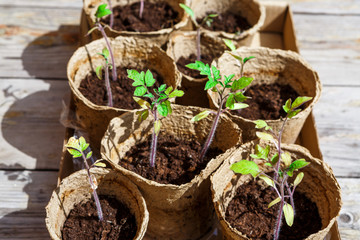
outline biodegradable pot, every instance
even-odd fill
[[[304,177],[302,181],[296,189],[296,191],[302,192],[313,202],[317,205],[322,223],[322,227],[320,231],[307,237],[306,240],[323,240],[333,225],[339,213],[341,206],[341,201],[340,188],[331,169],[326,163],[319,159],[312,157],[308,150],[298,145],[292,144],[282,144],[282,150],[290,152],[293,160],[302,158],[311,163],[300,171],[304,172]],[[227,152],[226,159],[222,165],[211,178],[211,187],[214,206],[225,239],[249,239],[245,235],[234,228],[225,220],[225,213],[229,203],[233,198],[237,188],[241,185],[251,180],[252,176],[248,175],[235,174],[230,168],[231,164],[243,159],[251,160],[250,154],[254,154],[255,146],[259,141],[252,141],[231,152]],[[260,164],[260,169],[271,170],[264,166],[264,164]],[[276,150],[273,146],[270,152],[274,153]]]
[[[104,40],[100,39],[92,42],[78,49],[72,56],[69,61],[67,69],[67,74],[71,90],[73,95],[76,108],[76,113],[83,126],[89,135],[91,146],[95,149],[99,149],[102,136],[103,136],[109,122],[113,118],[123,113],[132,110],[97,105],[88,100],[78,89],[82,80],[98,66],[104,64],[103,58],[98,54],[106,45]],[[131,37],[119,37],[115,39],[110,39],[110,44],[114,53],[115,63],[116,66],[136,66],[139,68],[152,69],[158,72],[162,77],[167,86],[171,86],[177,88],[180,84],[180,76],[172,59],[162,50],[158,47],[145,41]]]
[[[194,78],[184,73],[180,72],[182,79],[182,89],[185,93],[185,97],[176,99],[176,103],[183,105],[197,106],[202,107],[209,107],[208,99],[205,91],[204,90],[207,79],[205,76],[202,78]],[[197,38],[197,32],[191,31],[192,32],[178,31],[171,34],[167,47],[166,53],[171,57],[172,57],[176,63],[181,57],[188,58],[192,54],[197,54],[197,48],[196,44]],[[202,55],[209,55],[215,58],[220,57],[227,48],[223,41],[219,38],[212,35],[208,35],[202,32],[201,37],[201,42],[200,47]]]
[[[61,232],[65,221],[70,212],[76,204],[88,201],[92,199],[89,182],[86,170],[82,170],[72,174],[64,179],[60,184],[53,192],[50,200],[46,208],[46,225],[52,239],[57,240],[63,239]],[[149,215],[144,198],[142,196],[139,190],[128,178],[113,170],[101,169],[91,169],[91,173],[95,176],[98,182],[98,186],[97,193],[100,195],[106,195],[114,197],[128,207],[131,213],[135,215],[136,223],[138,228],[134,239],[138,240],[143,239],[148,225]]]
[[[211,203],[210,184],[209,176],[221,163],[221,155],[209,161],[206,167],[193,179],[188,183],[180,185],[166,184],[162,184],[146,179],[135,173],[117,165],[129,150],[133,146],[144,140],[152,131],[152,120],[148,119],[140,124],[137,120],[137,116],[134,112],[130,112],[113,119],[110,123],[102,141],[101,153],[103,158],[111,161],[120,172],[127,176],[138,186],[146,201],[149,210],[150,218],[147,234],[151,239],[177,239],[181,240],[192,239],[197,239],[204,235],[213,225],[214,210]],[[193,107],[186,107],[174,105],[172,114],[162,120],[162,125],[160,134],[168,134],[177,136],[190,141],[194,139],[204,142],[211,127],[213,117],[204,119],[199,122],[192,123],[190,119],[204,109]],[[241,143],[241,130],[227,116],[221,116],[216,134],[211,146],[216,147],[224,151]],[[144,161],[148,161],[147,157]]]
[[[301,96],[308,96],[313,98],[311,102],[306,104],[306,108],[296,116],[287,121],[282,138],[282,142],[287,143],[294,143],[299,135],[304,123],[321,94],[321,84],[318,75],[306,61],[297,53],[290,51],[278,50],[261,47],[254,48],[244,47],[240,47],[234,53],[242,57],[255,56],[255,58],[246,63],[243,75],[253,77],[254,79],[250,86],[257,84],[269,84],[273,83],[288,84]],[[225,75],[236,74],[235,79],[239,78],[240,70],[236,60],[229,53],[225,53],[214,63],[218,68],[223,76]],[[234,121],[237,122],[244,132],[244,141],[251,140],[256,138],[253,120],[246,119],[230,113],[230,114]],[[217,108],[218,104],[218,95],[210,90],[208,90],[209,101],[212,108]],[[276,132],[280,130],[283,123],[280,119],[276,120],[265,120]]]
[[[173,9],[179,13],[178,20],[180,21],[171,28],[167,28],[156,31],[146,32],[119,31],[106,27],[105,31],[108,37],[126,36],[130,37],[135,37],[139,39],[143,39],[158,45],[161,46],[168,41],[169,34],[175,30],[186,28],[187,24],[188,26],[189,19],[182,8],[178,5],[181,3],[189,5],[189,0],[162,0],[170,5]],[[84,0],[83,2],[84,4],[83,9],[87,20],[88,30],[94,27],[95,18],[95,14],[98,6],[105,3],[108,4],[108,0]],[[138,2],[141,0],[111,0],[112,7],[130,5],[136,2]],[[93,39],[97,39],[102,38],[101,32],[97,31],[92,31],[91,35]],[[151,2],[157,2],[160,0],[145,0]]]
[[[221,1],[215,0],[192,0],[191,7],[195,14],[196,18],[202,19],[207,16],[208,12],[223,13],[229,11],[237,15],[244,17],[252,27],[249,29],[244,31],[239,34],[223,32],[224,31],[211,31],[201,27],[201,31],[205,32],[210,35],[212,35],[223,38],[230,39],[234,41],[240,41],[243,46],[248,41],[250,42],[255,33],[258,32],[264,23],[265,19],[265,7],[256,0],[225,0]],[[245,38],[247,41],[243,42]]]

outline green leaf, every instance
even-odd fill
[[[89,144],[87,144],[85,138],[81,136],[81,138],[80,136],[78,143],[79,141],[79,150],[84,151],[88,148]]]
[[[107,60],[109,57],[109,50],[105,47],[104,49],[103,47],[102,54]]]
[[[213,18],[217,17],[219,15],[217,14],[209,14],[208,17]]]
[[[287,117],[290,119],[298,114],[301,110],[302,109],[296,109],[298,110],[294,110],[289,112]]]
[[[212,111],[206,110],[204,111],[203,111],[198,114],[191,119],[191,122],[195,122],[207,117],[211,112]]]
[[[230,169],[237,173],[244,174],[242,175],[250,174],[255,178],[259,173],[260,172],[259,168],[255,162],[246,160],[242,160],[238,162],[231,165]]]
[[[296,170],[300,169],[310,164],[310,163],[305,161],[305,159],[299,159],[295,161],[291,163],[291,164],[288,169],[287,173],[291,178],[293,175],[293,171]]]
[[[227,85],[229,84],[235,75],[236,74],[232,74],[228,76],[224,76],[225,80],[224,81],[225,87],[229,87]]]
[[[168,98],[181,97],[185,94],[184,93],[182,90],[178,90],[176,89],[168,95]]]
[[[79,140],[74,137],[71,137],[68,141],[66,145],[65,146],[65,147],[69,147],[75,149],[80,150],[79,144]]]
[[[166,104],[168,111],[168,115],[172,113],[172,110],[170,101],[167,100],[163,102]]]
[[[273,155],[270,161],[272,165],[272,166],[276,164],[278,162],[279,158],[278,155],[279,157],[278,153],[277,153]]]
[[[218,70],[215,66],[211,66],[212,73],[215,81],[216,80],[217,80],[221,78],[220,74],[220,70]]]
[[[145,83],[147,87],[149,87],[153,86],[153,85],[155,82],[156,81],[153,77],[153,75],[150,70],[147,70],[145,76]]]
[[[280,197],[277,198],[271,202],[269,203],[268,208],[272,207],[273,206],[281,201]]]
[[[206,82],[205,89],[203,90],[207,90],[212,88],[216,86],[217,85],[217,81],[212,81],[210,80]]]
[[[248,86],[250,85],[253,80],[253,78],[251,77],[242,77],[239,79],[234,81],[234,83],[232,85],[232,90],[234,91],[238,90],[243,89]]]
[[[146,101],[138,97],[133,97],[133,98],[135,101],[136,102],[140,105],[141,108],[146,109],[150,109],[151,107],[149,103],[149,102]]]
[[[162,102],[160,101],[168,98],[168,96],[166,94],[162,93],[160,95],[159,93],[159,98],[157,99],[157,103]]]
[[[171,94],[170,93],[173,89],[172,85],[171,87],[170,85],[165,91],[164,93],[167,95]]]
[[[266,127],[269,125],[263,120],[258,120],[254,121],[255,124],[255,128],[257,129],[261,129]]]
[[[293,209],[291,205],[287,203],[285,203],[283,207],[284,214],[287,225],[291,227],[293,225],[294,217],[294,213]]]
[[[97,76],[101,81],[102,79],[102,66],[101,65],[97,67],[96,67],[95,71]]]
[[[91,158],[92,154],[92,151],[91,151],[87,153],[86,158],[87,159]]]
[[[300,184],[304,176],[304,173],[302,172],[300,172],[295,179],[293,183],[293,184],[295,187]]]
[[[158,92],[163,92],[166,88],[166,84],[162,84],[158,89]],[[168,94],[167,93],[167,95],[168,95]]]
[[[232,109],[234,107],[235,101],[234,94],[232,93],[230,93],[226,101],[226,106],[227,108]]]
[[[207,63],[206,66],[203,62],[199,61],[194,62],[196,63],[187,64],[186,67],[188,67],[188,68],[200,71],[200,74],[203,75],[207,75],[209,79],[209,80],[213,80],[211,70],[209,65]]]
[[[227,47],[232,51],[236,50],[235,44],[234,44],[232,40],[228,39],[223,39],[224,42]]]
[[[192,18],[195,19],[195,16],[193,10],[191,8],[184,4],[180,3],[179,6],[184,9],[187,14]]]
[[[111,10],[107,9],[106,10],[107,4],[102,4],[100,5],[99,6],[95,14],[96,18],[101,18],[108,15],[112,14]]]
[[[256,132],[257,137],[258,137],[263,140],[268,141],[273,141],[274,139],[272,135],[267,133],[261,132]]]
[[[138,86],[138,88],[137,86],[134,92],[134,96],[143,96],[147,91],[146,87],[142,86]]]
[[[149,115],[149,110],[140,110],[142,111],[138,111],[137,110],[136,115],[138,115],[138,121],[141,122],[145,120],[146,120]]]
[[[133,69],[129,70],[128,68],[127,72],[128,74],[128,78],[129,78],[135,81],[134,82],[132,85],[133,86],[143,86],[145,84],[143,75],[144,77],[143,71],[142,74],[137,71]]]
[[[270,167],[274,166],[272,164],[267,162],[268,163],[263,164]]]
[[[154,122],[154,130],[156,135],[158,135],[160,131],[161,125],[161,124],[160,120],[158,120]]]
[[[245,57],[243,61],[243,65],[244,64],[251,59],[256,58],[253,56],[248,56],[250,57]]]
[[[312,98],[313,97],[300,96],[302,97],[297,97],[294,101],[291,106],[292,111],[293,110],[299,107],[303,104],[311,100]]]
[[[274,181],[269,178],[269,177],[262,175],[260,175],[259,178],[263,180],[264,182],[265,180],[265,183],[272,187],[276,186],[274,185]]]
[[[246,108],[250,105],[243,103],[234,103],[234,105],[232,106],[233,107],[228,109],[235,110],[242,109],[245,108]]]
[[[67,148],[68,152],[75,158],[78,157],[82,157],[82,154],[77,150],[69,148]]]
[[[265,146],[267,147],[263,148],[259,145],[256,145],[255,148],[256,156],[255,154],[257,160],[258,159],[262,159],[266,160],[268,157],[268,155],[270,151],[270,146]]]
[[[157,107],[158,113],[163,116],[166,117],[168,114],[168,109],[166,104],[164,103],[160,103]]]
[[[144,95],[143,96],[143,97],[154,98],[155,98],[153,94],[152,93],[148,93]]]
[[[291,156],[289,152],[285,151],[287,152],[283,152],[281,155],[281,159],[283,163],[284,161],[285,167],[289,167],[290,166],[292,159],[291,161]]]
[[[283,108],[286,113],[288,113],[291,109],[291,99],[288,99],[285,104],[284,106],[283,104]]]
[[[229,54],[242,63],[243,59],[239,56],[230,52],[228,52]]]
[[[92,165],[99,167],[105,168],[106,166],[106,164],[102,162],[101,163],[101,159],[97,161]]]
[[[236,92],[235,94],[234,92],[234,97],[237,102],[242,102],[248,99],[248,97],[244,96],[242,92]]]

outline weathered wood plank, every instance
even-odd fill
[[[14,240],[27,239],[50,239],[50,238],[45,225],[45,207],[50,198],[52,190],[56,187],[57,172],[45,172],[33,171],[13,171],[0,171],[0,193],[1,197],[0,206],[0,239],[10,239]]]
[[[338,178],[338,181],[342,189],[342,196],[343,204],[338,221],[340,234],[342,240],[350,240],[359,239],[360,233],[360,201],[359,203],[360,195],[360,183],[359,185],[360,179],[358,178]]]
[[[47,81],[28,79],[12,79],[10,80],[0,80],[0,118],[1,124],[0,147],[0,168],[5,169],[19,168],[34,169],[58,169],[61,154],[64,135],[64,129],[59,122],[60,113],[62,108],[62,100],[65,94],[69,92],[69,88],[66,81]]]
[[[323,154],[324,160],[332,166],[336,176],[351,177],[360,177],[360,127],[359,123],[360,103],[360,87],[332,87],[324,86],[322,96],[313,111],[315,118],[319,136],[320,148]]]
[[[57,8],[75,8],[79,9],[82,8],[83,2],[80,0],[38,0],[34,1],[24,0],[2,0],[0,3],[0,7],[10,7],[8,6],[15,7],[36,7]]]

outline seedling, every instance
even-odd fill
[[[112,50],[107,36],[105,32],[104,28],[101,23],[100,20],[102,17],[112,14],[112,11],[106,8],[107,6],[107,4],[100,4],[95,14],[95,27],[89,30],[88,35],[96,29],[98,29],[101,33],[106,43],[107,48],[111,59],[111,65],[113,66],[112,73],[112,80],[115,81],[117,80],[117,76],[113,51]]]
[[[113,65],[109,63],[109,52],[107,48],[102,49],[102,53],[97,53],[100,55],[105,59],[105,83],[108,99],[108,106],[113,107],[112,93],[110,85],[109,74],[109,69],[113,69]],[[96,74],[97,76],[101,81],[102,77],[102,70],[103,66],[101,65],[96,68]]]
[[[255,129],[264,129],[265,131],[255,133],[261,140],[272,142],[278,151],[272,156],[269,155],[270,150],[270,146],[268,145],[264,148],[259,145],[255,146],[255,154],[250,155],[252,158],[265,161],[265,165],[272,168],[275,176],[270,176],[263,171],[260,170],[258,165],[254,161],[244,160],[240,160],[239,162],[232,164],[230,168],[236,173],[245,174],[251,174],[254,178],[258,177],[275,190],[278,196],[276,199],[269,203],[268,208],[280,203],[280,205],[274,232],[274,240],[278,240],[280,232],[282,217],[284,215],[287,225],[292,226],[295,214],[295,208],[293,196],[296,188],[300,183],[304,176],[304,172],[299,172],[292,183],[289,182],[289,178],[293,177],[295,171],[298,171],[309,164],[305,159],[298,159],[293,162],[290,153],[281,149],[281,140],[285,125],[288,119],[290,119],[298,114],[302,110],[298,108],[313,98],[309,97],[297,97],[293,103],[291,99],[287,100],[283,108],[287,114],[280,130],[276,132],[263,120],[259,120],[255,121]]]
[[[217,127],[220,115],[227,109],[231,110],[235,110],[242,109],[249,106],[243,102],[249,98],[243,95],[243,91],[254,79],[250,77],[244,77],[241,75],[239,79],[233,80],[235,74],[231,74],[230,76],[224,76],[224,82],[221,79],[220,71],[214,66],[210,67],[207,63],[206,65],[200,61],[195,61],[197,62],[186,65],[188,68],[198,70],[203,75],[207,75],[208,79],[205,86],[205,90],[211,89],[211,91],[215,92],[219,95],[218,109],[208,136],[205,142],[200,155],[200,159],[202,160],[211,144]],[[214,112],[209,110],[205,110],[192,118],[192,121],[198,121],[208,116],[209,114]],[[249,58],[244,58],[243,63],[244,64],[253,57]]]
[[[210,14],[204,17],[199,25],[198,23],[197,23],[194,12],[190,7],[184,4],[180,3],[179,6],[184,9],[187,14],[191,17],[192,21],[196,27],[197,29],[196,45],[197,49],[197,61],[200,61],[201,59],[201,51],[200,46],[201,42],[200,27],[201,26],[204,24],[208,25],[210,28],[212,21],[213,23],[213,18],[217,17],[219,15],[217,14]]]
[[[92,151],[89,152],[85,155],[84,151],[89,147],[89,145],[86,141],[84,137],[80,137],[79,139],[74,138],[76,137],[71,137],[66,145],[65,145],[68,151],[73,157],[73,158],[77,158],[81,157],[83,159],[84,163],[87,173],[89,181],[92,191],[97,210],[99,221],[103,221],[103,214],[99,199],[96,190],[98,186],[96,179],[90,172],[90,167],[88,163],[88,159],[90,159],[92,155]]]
[[[153,77],[152,73],[148,70],[140,73],[135,70],[127,70],[128,74],[128,77],[134,81],[132,85],[136,87],[133,98],[140,106],[142,110],[137,112],[139,122],[146,119],[150,112],[154,118],[152,138],[151,146],[150,159],[150,166],[153,167],[155,166],[156,151],[157,145],[157,141],[161,126],[161,122],[159,116],[167,117],[172,111],[171,104],[169,100],[172,98],[181,97],[185,94],[183,91],[175,89],[171,86],[167,87],[166,84],[162,84],[160,87],[156,88],[154,86],[156,80]],[[144,98],[148,100],[144,100]]]

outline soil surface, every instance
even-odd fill
[[[229,11],[227,11],[227,12],[219,14],[217,17],[213,18],[212,17],[213,21],[210,26],[210,27],[206,24],[202,24],[203,27],[209,30],[216,31],[223,31],[229,33],[235,33],[239,34],[244,31],[250,28],[251,28],[251,26],[245,18],[239,15],[237,15]],[[202,23],[203,19],[199,18],[195,20],[200,24]],[[214,12],[210,12],[206,14],[214,14]]]
[[[254,85],[246,90],[244,95],[252,98],[245,101],[250,106],[244,109],[231,111],[232,114],[238,115],[251,120],[263,119],[264,120],[276,120],[286,116],[286,114],[282,107],[289,98],[291,98],[293,102],[299,95],[290,85],[281,85],[277,83],[272,84]]]
[[[278,197],[273,189],[268,186],[265,190],[253,180],[247,184],[240,186],[236,191],[236,195],[231,201],[226,211],[226,220],[234,227],[248,236],[253,239],[272,240],[279,207],[280,203],[270,208],[267,207],[270,202]],[[296,216],[295,214],[294,223],[290,228],[286,223],[283,216],[282,226],[279,239],[284,240],[299,240],[304,239],[308,236],[320,230],[322,226],[317,206],[303,194],[295,191],[294,197]]]
[[[140,175],[150,180],[153,180],[159,183],[166,184],[173,184],[180,185],[189,182],[205,168],[209,160],[210,160],[223,152],[218,149],[209,149],[203,161],[200,161],[199,156],[203,145],[197,141],[185,141],[160,132],[158,140],[157,153],[154,168],[150,167],[149,161],[151,140],[151,134],[147,139],[147,140],[132,147],[123,159],[118,163],[123,167]]]
[[[64,224],[62,235],[64,240],[69,239],[69,240],[78,239],[90,240],[101,239],[132,239],[135,237],[137,230],[135,216],[131,214],[128,208],[114,198],[107,196],[99,196],[104,216],[104,221],[100,222],[98,216],[95,204],[93,200],[80,204],[75,205],[74,209],[70,213]]]
[[[187,64],[194,63],[197,59],[197,58],[196,54],[191,54],[190,56],[186,58],[182,56],[183,57],[180,57],[176,63],[178,70],[184,74],[192,77],[197,79],[206,78],[206,75],[202,75],[201,76],[200,71],[188,68],[189,67],[186,67]],[[215,57],[214,56],[206,55],[201,55],[201,60],[204,64],[208,64],[211,65],[211,63]]]
[[[110,85],[113,97],[113,103],[114,107],[124,109],[136,109],[140,107],[133,99],[133,94],[135,89],[136,88],[132,86],[133,80],[127,77],[128,75],[126,69],[135,69],[140,72],[141,71],[145,71],[148,69],[137,69],[133,67],[117,67],[117,81],[112,81],[112,77],[111,72],[109,73],[110,77]],[[93,72],[81,81],[80,85],[79,90],[88,100],[97,105],[102,106],[107,106],[108,102],[108,98],[104,78],[104,71],[103,71],[102,81],[97,77],[95,72]],[[163,79],[155,70],[150,70],[156,80],[154,86],[159,86],[164,83]]]
[[[148,1],[144,1],[144,7],[143,14],[142,18],[139,17],[140,1],[130,5],[122,6],[123,7],[117,6],[113,7],[114,19],[113,29],[119,31],[147,32],[151,31],[155,31],[166,28],[171,28],[180,21],[178,16],[178,12],[172,9],[172,7],[165,2],[160,2],[152,3]],[[110,25],[110,15],[103,20],[103,22]]]

